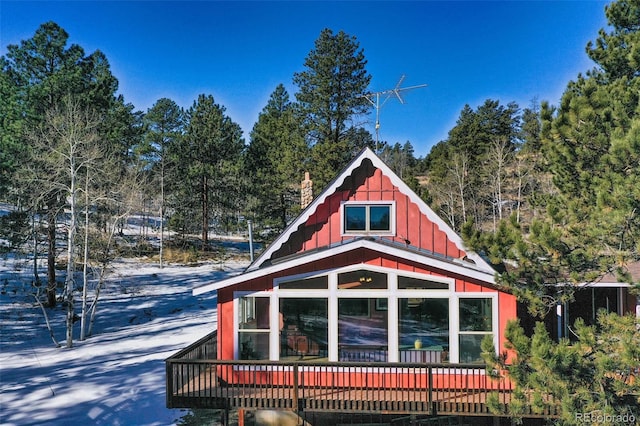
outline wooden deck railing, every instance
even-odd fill
[[[166,360],[167,404],[168,408],[269,409],[328,412],[332,411],[398,414],[413,414],[491,415],[486,402],[490,393],[496,394],[501,404],[509,404],[512,390],[509,379],[494,380],[487,375],[483,365],[471,364],[438,364],[366,362],[263,361],[215,360],[215,334],[211,334]]]

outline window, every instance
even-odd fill
[[[239,348],[239,359],[269,359],[269,298],[263,297],[242,297],[239,300],[238,319],[239,325],[238,336]]]
[[[280,359],[309,359],[309,357],[320,358],[327,357],[328,351],[328,302],[326,298],[281,298],[279,302],[280,316]]]
[[[387,289],[387,276],[386,274],[365,270],[357,270],[338,274],[338,289],[353,289],[357,290],[370,289]]]
[[[398,276],[398,289],[427,290],[448,290],[450,285],[446,283],[427,280],[412,277]]]
[[[460,362],[464,363],[475,362],[482,362],[481,355],[481,342],[486,335],[492,335],[493,328],[492,299],[486,298],[459,298],[459,354]]]
[[[374,362],[386,362],[388,358],[388,311],[375,308],[384,304],[387,299],[382,300],[377,298],[338,298],[338,346],[339,352],[338,357],[339,361]]]
[[[393,233],[393,204],[345,204],[343,207],[343,233],[347,234],[376,233]]]
[[[239,291],[235,293],[236,358],[250,360],[313,360],[369,362],[431,363],[481,363],[481,341],[488,336],[498,340],[498,295],[493,292],[456,293],[454,279],[436,275],[430,275],[367,264],[358,264],[306,274],[301,274],[274,278],[274,289],[258,292]]]
[[[398,301],[398,329],[399,347],[400,351],[415,348],[416,341],[419,341],[419,347],[425,350],[430,350],[442,352],[448,350],[449,344],[449,299],[445,298],[400,298]]]
[[[279,283],[279,288],[282,289],[312,290],[315,289],[328,289],[328,280],[326,274],[325,276],[315,277],[296,280],[290,281],[284,281]]]

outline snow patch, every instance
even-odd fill
[[[165,358],[216,329],[216,293],[193,297],[192,288],[238,273],[247,266],[242,263],[226,263],[226,272],[219,271],[219,262],[194,267],[169,265],[164,268],[131,260],[117,262],[101,296],[93,336],[82,342],[75,340],[73,349],[54,348],[40,310],[24,290],[31,287],[30,265],[24,260],[8,254],[0,260],[0,424],[8,426],[89,424],[96,425],[144,425],[149,426],[172,425],[187,413],[183,410],[170,410],[165,407]],[[50,320],[54,326],[56,338],[64,339],[64,308],[49,309]],[[78,339],[79,331],[75,329],[74,338]]]

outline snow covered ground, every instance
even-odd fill
[[[118,261],[102,293],[92,337],[82,342],[78,341],[79,331],[75,332],[74,349],[56,348],[49,336],[42,313],[26,290],[30,288],[32,264],[23,259],[0,255],[0,425],[165,425],[180,424],[183,417],[190,413],[186,410],[170,410],[165,407],[165,379],[164,360],[175,352],[215,329],[216,293],[196,297],[191,295],[192,287],[241,271],[246,264],[239,262],[227,263],[221,272],[219,263],[209,263],[196,266],[166,266],[161,270],[157,265],[131,260]],[[64,344],[64,310],[60,305],[50,314],[56,338]]]

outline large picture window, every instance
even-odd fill
[[[382,233],[387,234],[393,232],[393,204],[345,204],[343,207],[343,234],[354,233],[358,234],[363,233]]]
[[[280,322],[280,360],[295,358],[299,359],[326,358],[328,353],[328,303],[326,298],[281,298],[279,302]]]
[[[498,298],[496,292],[455,292],[455,280],[445,277],[368,264],[358,264],[306,274],[277,277],[272,290],[249,293],[244,291],[236,293],[236,352],[238,359],[263,360],[286,360],[423,363],[481,363],[481,341],[489,335],[498,343]]]
[[[400,298],[398,302],[398,333],[400,357],[400,362],[441,362],[446,361],[449,348],[449,298]]]
[[[388,315],[387,310],[376,309],[385,303],[387,299],[365,298],[340,298],[338,302],[338,344],[340,361],[388,361],[387,349],[388,339]]]

